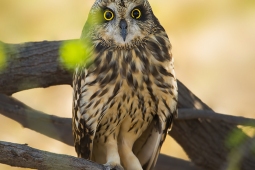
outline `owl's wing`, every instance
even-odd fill
[[[171,114],[164,122],[160,120],[158,116],[156,115],[151,123],[146,130],[135,143],[133,147],[133,151],[139,160],[144,170],[152,170],[154,167],[157,161],[158,156],[160,152],[161,147],[164,141],[167,134],[167,130],[172,126],[173,119],[173,115]]]
[[[85,117],[86,116],[81,116],[86,114],[86,113],[85,109],[82,109],[82,98],[85,98],[84,93],[82,89],[83,84],[85,83],[86,71],[86,69],[85,71],[81,68],[77,68],[74,75],[73,80],[73,90],[74,88],[73,97],[73,107],[72,128],[74,139],[74,144],[77,155],[85,159],[91,159],[93,145],[93,141],[95,133],[95,132],[88,123],[88,121],[84,119]]]

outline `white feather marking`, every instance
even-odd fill
[[[79,111],[79,109],[76,114],[78,118],[78,121],[80,119],[81,115]]]
[[[78,129],[78,122],[79,121],[75,120],[75,124],[77,129]]]

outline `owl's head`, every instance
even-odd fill
[[[147,36],[153,33],[159,29],[163,29],[160,25],[156,17],[155,17],[147,0],[96,0],[90,11],[88,18],[83,30],[82,37],[80,38],[90,38],[91,42],[95,44],[101,43],[106,46],[116,47],[120,47],[133,46],[134,44],[138,44],[145,40]]]

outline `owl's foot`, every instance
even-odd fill
[[[104,166],[105,170],[124,170],[124,169],[120,164],[112,163],[108,163],[104,164]]]

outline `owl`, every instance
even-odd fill
[[[154,14],[148,0],[96,0],[89,13],[87,21],[82,32],[81,39],[84,43],[86,47],[86,54],[89,62],[80,62],[75,69],[73,80],[73,109],[72,128],[73,132],[75,149],[79,157],[91,160],[104,165],[106,169],[129,170],[148,170],[153,169],[157,160],[162,145],[168,131],[171,127],[174,119],[177,115],[177,81],[175,75],[171,50],[171,44],[165,31]]]

